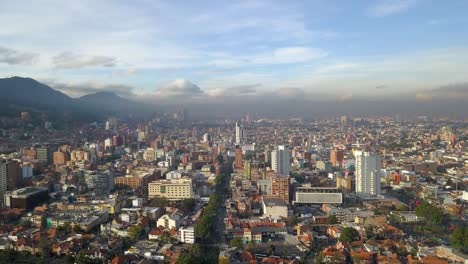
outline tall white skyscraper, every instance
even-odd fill
[[[244,139],[244,131],[242,125],[239,125],[238,121],[237,123],[236,121],[235,134],[235,143],[238,145],[242,144]]]
[[[289,147],[285,145],[278,145],[271,153],[271,159],[272,169],[279,174],[284,175],[289,175],[291,170],[290,165],[290,158]]]
[[[355,156],[356,160],[355,164],[356,168],[356,193],[374,195],[378,195],[381,193],[380,174],[380,157],[374,153],[363,151],[355,151]]]

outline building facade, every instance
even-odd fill
[[[278,145],[276,149],[271,152],[271,158],[272,170],[273,170],[279,174],[285,175],[289,175],[291,170],[290,165],[290,159],[289,146],[283,145]]]
[[[153,181],[148,184],[148,198],[151,199],[157,197],[164,197],[172,201],[193,198],[194,194],[193,192],[192,179],[182,178],[181,179],[161,180]]]
[[[381,191],[380,180],[380,172],[379,174],[380,166],[380,160],[379,156],[373,153],[364,151],[355,151],[355,155],[356,161],[355,160],[356,172],[356,193],[360,194],[371,195],[380,195]]]

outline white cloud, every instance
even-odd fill
[[[417,4],[419,0],[379,0],[376,4],[368,9],[368,14],[375,17],[383,17],[387,16],[401,13],[406,11]]]
[[[212,89],[207,91],[208,96],[219,97],[231,97],[246,96],[257,95],[257,88],[263,86],[259,83],[255,83],[257,84],[252,84],[233,86],[232,87],[218,88]]]
[[[24,52],[0,46],[0,63],[4,63],[10,65],[29,65],[35,62],[38,57],[38,54],[33,53],[29,52]]]
[[[182,99],[185,99],[199,96],[205,93],[196,85],[187,80],[182,79],[178,79],[172,82],[161,86],[153,95],[165,98],[170,97],[178,97]]]
[[[131,97],[135,96],[133,87],[128,85],[122,84],[105,83],[96,81],[65,82],[58,81],[49,79],[40,80],[55,89],[60,91],[72,97],[80,97],[84,95],[100,92],[113,92],[121,96],[126,97]]]
[[[254,59],[253,63],[264,64],[285,64],[292,63],[305,62],[321,58],[327,56],[327,52],[320,49],[307,47],[282,47],[284,48],[279,48],[273,51],[272,54],[267,54],[258,58]]]
[[[53,58],[53,62],[54,68],[61,69],[68,69],[88,67],[114,67],[116,64],[116,59],[112,57],[81,54],[76,54],[69,52],[64,52],[54,57]]]

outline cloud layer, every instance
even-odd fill
[[[0,64],[3,63],[10,65],[29,65],[33,63],[38,57],[38,54],[33,53],[29,52],[23,52],[8,48],[0,46]]]
[[[0,73],[5,76],[18,75],[41,79],[54,79],[60,89],[76,96],[96,91],[111,90],[128,97],[144,97],[174,103],[182,99],[201,104],[205,101],[244,101],[255,97],[260,102],[283,100],[334,100],[348,102],[363,98],[388,98],[395,94],[405,94],[414,101],[423,102],[434,101],[442,95],[430,90],[447,84],[468,82],[468,48],[468,21],[465,17],[468,4],[465,0],[449,6],[444,1],[432,2],[416,0],[314,1],[227,1],[203,0],[195,2],[134,0],[130,1],[93,0],[71,1],[49,0],[47,4],[29,0],[3,1],[0,13],[0,48]],[[452,96],[453,101],[461,96]]]
[[[78,82],[72,82],[66,83],[58,81],[52,80],[41,80],[45,83],[53,88],[62,92],[72,97],[76,98],[85,95],[100,92],[113,92],[123,97],[132,98],[135,96],[133,87],[127,85],[102,83],[92,81]]]
[[[64,52],[54,57],[53,58],[53,64],[55,68],[60,69],[73,69],[87,67],[93,67],[97,66],[108,67],[114,67],[116,64],[116,59],[112,57],[91,55],[78,54],[74,54],[70,52]]]
[[[378,17],[382,17],[396,14],[401,13],[406,11],[417,4],[418,0],[378,0],[376,5],[373,6],[369,8],[368,13],[372,16]]]

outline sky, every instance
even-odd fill
[[[381,100],[400,98],[429,101],[442,97],[447,99],[468,100],[468,31],[468,0],[365,0],[251,1],[207,1],[151,0],[113,1],[101,0],[66,1],[58,0],[30,1],[18,0],[12,1],[0,0],[0,77],[19,76],[35,78],[74,97],[98,91],[113,91],[122,96],[148,101],[159,100],[176,100],[201,102],[208,100],[243,100],[247,98],[301,98],[345,101],[366,98]]]

